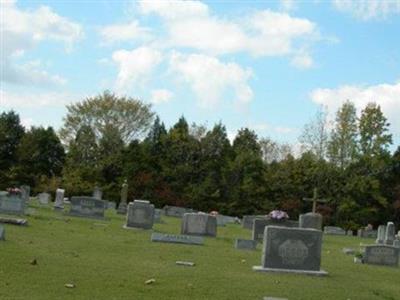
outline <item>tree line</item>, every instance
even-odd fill
[[[328,203],[318,206],[318,211],[323,214],[325,223],[355,229],[368,224],[378,225],[390,220],[400,223],[400,146],[393,154],[389,151],[392,140],[388,123],[379,106],[374,103],[367,104],[358,118],[353,102],[347,101],[340,107],[332,124],[327,123],[327,114],[321,109],[310,123],[306,124],[300,137],[301,153],[294,153],[292,145],[279,143],[269,138],[260,138],[249,128],[241,128],[233,140],[229,140],[225,126],[219,122],[209,129],[201,125],[189,124],[183,116],[170,128],[166,127],[150,106],[136,99],[116,96],[109,91],[68,106],[62,129],[57,132],[51,127],[38,127],[24,128],[17,113],[13,111],[3,112],[0,116],[0,189],[26,184],[30,184],[34,193],[46,191],[54,193],[57,187],[65,187],[67,196],[78,195],[90,195],[96,185],[102,187],[104,199],[119,202],[121,184],[127,179],[129,186],[129,199],[150,199],[156,206],[173,205],[189,207],[203,211],[215,210],[227,215],[265,214],[274,209],[285,210],[293,220],[300,214],[311,210],[310,203],[304,202],[302,198],[311,196],[315,186],[322,198],[329,199]]]

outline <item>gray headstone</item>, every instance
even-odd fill
[[[181,230],[181,233],[187,235],[211,236],[214,237],[217,235],[217,224],[216,217],[208,214],[196,213],[187,213],[183,215]]]
[[[10,194],[6,193],[8,192],[0,192],[0,214],[21,215],[25,214],[26,201],[20,195]]]
[[[21,196],[24,201],[27,202],[29,201],[30,197],[30,186],[28,185],[22,185],[20,188],[21,192]]]
[[[4,226],[0,224],[0,241],[3,240],[5,240],[5,230]]]
[[[253,223],[255,219],[265,219],[269,218],[267,216],[255,215],[244,215],[242,219],[242,226],[243,228],[252,230],[253,228]]]
[[[369,245],[365,247],[365,252],[363,258],[364,263],[371,264],[391,266],[398,267],[399,259],[400,249],[392,246],[386,245]]]
[[[346,231],[343,229],[339,227],[333,226],[325,226],[324,229],[324,234],[331,235],[346,235]]]
[[[386,245],[393,245],[393,241],[395,240],[395,227],[393,222],[388,222],[386,227],[386,231],[384,243]]]
[[[393,244],[394,247],[400,248],[400,239],[399,241],[398,239],[394,241]]]
[[[258,242],[254,240],[240,239],[236,239],[235,242],[235,247],[236,249],[247,250],[256,250],[257,243]]]
[[[59,187],[56,191],[56,196],[54,204],[54,209],[57,210],[63,210],[64,206],[63,207],[64,203],[63,204],[65,190],[63,189],[59,189]]]
[[[314,229],[302,228],[291,228],[276,226],[269,226],[265,228],[263,246],[262,262],[261,266],[252,267],[254,271],[295,273],[322,276],[328,274],[324,271],[320,270],[322,241],[322,232]]]
[[[379,225],[378,228],[376,243],[377,244],[383,244],[385,239],[386,231],[386,226],[384,225]]]
[[[300,215],[299,220],[299,227],[302,228],[310,228],[318,230],[322,230],[322,223],[323,219],[321,214],[315,213],[309,212],[311,213],[302,214]]]
[[[217,226],[219,226],[223,227],[227,224],[226,221],[226,220],[223,215],[216,215],[217,222]]]
[[[41,193],[37,195],[38,200],[40,204],[45,205],[49,204],[49,203],[51,196],[49,193]]]
[[[126,179],[122,185],[121,192],[121,197],[117,212],[119,214],[126,214],[127,212],[127,207],[128,189],[128,185]]]
[[[92,197],[97,199],[102,200],[102,191],[100,187],[96,186],[93,191],[93,193]]]
[[[152,233],[151,237],[151,241],[153,242],[174,243],[181,244],[198,245],[202,245],[204,244],[204,240],[203,238],[198,236],[178,235],[170,234]]]
[[[96,198],[84,196],[75,196],[71,198],[71,205],[69,215],[73,216],[93,218],[97,218],[102,219],[104,218],[105,206],[104,201]]]
[[[116,209],[116,203],[112,201],[108,201],[107,205],[107,209]]]
[[[258,241],[262,241],[264,234],[264,230],[266,226],[271,226],[271,225],[276,226],[291,227],[289,228],[299,227],[299,222],[290,220],[284,220],[286,219],[280,220],[276,220],[271,218],[263,219],[257,219],[257,218],[253,220],[253,222],[252,239]]]
[[[127,221],[125,228],[133,228],[150,229],[153,227],[154,219],[154,205],[147,201],[140,200],[136,200],[128,204]]]
[[[163,207],[163,209],[166,216],[182,218],[185,213],[191,213],[195,211],[193,209],[183,208],[185,207],[169,206],[168,205]]]
[[[154,223],[163,223],[162,218],[161,218],[163,210],[159,209],[155,209],[154,212]]]
[[[372,238],[376,239],[377,237],[377,230],[374,230],[362,228],[357,231],[357,236],[361,238]]]

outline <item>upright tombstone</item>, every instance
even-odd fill
[[[97,199],[102,200],[102,191],[100,187],[96,186],[95,186],[93,190],[93,192],[92,197]]]
[[[313,197],[311,198],[303,198],[304,201],[311,202],[313,203],[312,211],[313,212],[300,215],[299,220],[299,227],[304,228],[310,228],[318,230],[322,230],[322,222],[323,220],[322,215],[316,212],[318,202],[325,203],[327,202],[327,199],[320,199],[318,195],[318,189],[314,187],[313,193]]]
[[[388,222],[386,228],[385,238],[384,243],[386,245],[393,245],[393,243],[395,239],[395,227],[393,222]]]
[[[181,234],[188,235],[207,236],[216,237],[217,233],[217,222],[216,217],[208,214],[198,213],[184,213],[181,226]]]
[[[253,228],[253,224],[254,220],[264,220],[268,218],[267,216],[263,215],[244,215],[242,219],[242,226],[243,228],[252,230]]]
[[[107,205],[107,209],[114,209],[115,211],[116,207],[116,203],[113,201],[108,201]]]
[[[3,225],[1,223],[0,226],[0,241],[3,240],[5,240],[5,229]]]
[[[162,212],[164,210],[160,209],[156,209],[155,207],[154,212],[154,223],[163,223],[162,218],[161,220]]]
[[[56,196],[53,208],[55,209],[53,210],[63,210],[64,208],[64,196],[65,190],[63,189],[58,188],[56,191]]]
[[[192,209],[185,208],[183,207],[173,206],[165,205],[163,209],[166,216],[182,218],[185,213],[191,213],[195,211]]]
[[[25,214],[26,201],[20,196],[22,195],[15,194],[11,194],[7,192],[0,192],[0,214],[21,215]]]
[[[131,228],[152,229],[154,222],[154,205],[148,201],[142,200],[134,200],[134,202],[129,203],[128,206],[127,218],[127,222],[124,228]]]
[[[96,198],[83,196],[75,196],[71,198],[71,205],[69,215],[73,216],[93,218],[103,219],[104,217],[105,205],[104,201]]]
[[[322,237],[322,232],[314,229],[302,228],[291,228],[276,226],[268,226],[265,228],[261,266],[254,266],[252,270],[263,272],[272,272],[293,273],[322,276],[328,273],[320,269],[321,259]]]
[[[377,238],[375,243],[378,244],[383,244],[385,239],[386,231],[386,226],[384,225],[379,225],[378,228]]]
[[[51,197],[49,193],[39,193],[37,196],[39,203],[39,204],[44,205],[48,205],[50,200],[50,196]]]
[[[23,185],[20,187],[21,193],[21,198],[26,202],[28,202],[30,198],[30,186],[28,185]]]
[[[254,219],[253,223],[252,238],[253,240],[258,241],[262,241],[263,239],[265,227],[268,226],[275,225],[273,226],[294,227],[299,227],[299,222],[291,220],[284,219],[278,220],[268,217],[269,218],[261,219]]]
[[[369,245],[365,247],[365,252],[363,256],[363,262],[367,264],[371,264],[389,266],[398,267],[399,261],[400,252],[400,248],[392,246],[386,245]]]
[[[119,214],[126,214],[127,212],[127,206],[128,190],[128,186],[127,181],[126,179],[122,185],[121,192],[121,197],[117,212]]]
[[[340,227],[332,226],[325,226],[324,229],[324,234],[329,235],[346,235],[346,231]]]

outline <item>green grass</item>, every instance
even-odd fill
[[[330,299],[388,299],[400,299],[400,268],[395,268],[354,264],[353,258],[342,253],[342,247],[352,247],[358,249],[360,242],[365,243],[373,241],[354,237],[324,236],[322,268],[330,273],[325,278],[287,274],[254,273],[251,266],[260,264],[261,256],[260,246],[257,251],[243,251],[234,249],[233,242],[235,237],[250,238],[251,232],[242,228],[238,225],[230,225],[218,228],[218,238],[206,238],[204,246],[197,246],[156,243],[150,241],[151,231],[123,229],[124,217],[107,210],[107,221],[71,217],[54,212],[50,208],[43,208],[33,205],[35,210],[28,218],[29,227],[6,225],[6,242],[0,242],[0,299],[41,299],[72,299],[76,300],[121,299],[242,299],[261,299],[265,296],[286,297],[293,300]],[[163,217],[167,224],[156,224],[152,230],[165,233],[179,233],[180,219]],[[177,260],[192,261],[196,263],[195,268],[174,265]],[[147,286],[144,282],[153,277],[157,282]],[[74,283],[76,288],[65,288],[66,283]],[[30,263],[35,257],[37,261],[37,266]]]

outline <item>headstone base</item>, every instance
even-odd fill
[[[253,266],[253,271],[260,272],[280,273],[291,273],[304,275],[321,276],[327,276],[328,274],[328,272],[324,271],[325,270],[315,271],[306,270],[286,269],[268,268],[264,268],[261,266]]]

